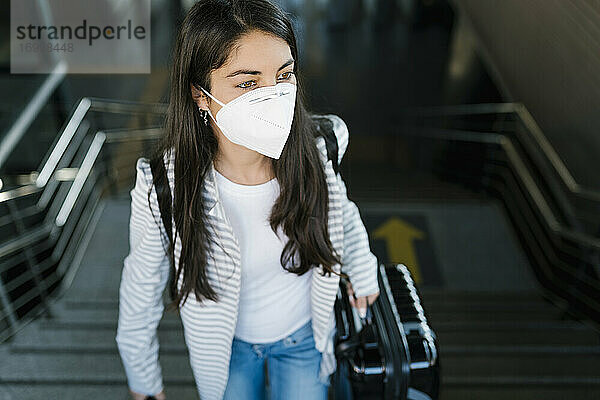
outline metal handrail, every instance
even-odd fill
[[[27,184],[17,188],[11,189],[6,191],[0,192],[0,203],[6,202],[12,200],[19,198],[25,197],[29,195],[34,194],[41,191],[43,188],[39,187],[34,184]]]
[[[103,132],[98,132],[94,137],[82,164],[79,168],[76,176],[63,203],[55,220],[55,225],[61,227],[65,224],[80,194],[84,184],[88,177],[92,168],[98,157],[103,146],[106,136]]]
[[[88,113],[92,111],[99,111],[111,113],[126,114],[165,114],[168,105],[164,103],[144,103],[132,101],[120,100],[111,100],[93,97],[84,97],[79,102],[62,131],[56,144],[47,158],[42,167],[36,181],[36,186],[45,186],[50,177],[54,172],[60,159],[61,159],[77,130]]]
[[[0,203],[7,201],[14,200],[38,192],[46,186],[52,175],[57,171],[56,168],[60,160],[63,156],[68,146],[71,142],[77,130],[81,125],[90,111],[98,111],[125,114],[165,114],[167,106],[165,103],[144,103],[132,101],[120,100],[113,100],[91,97],[85,97],[80,100],[63,129],[56,144],[41,167],[40,172],[33,171],[35,178],[35,183],[27,184],[12,189],[0,192]]]
[[[52,258],[37,264],[29,275],[34,275],[37,285],[13,300],[9,299],[8,293],[32,278],[23,274],[21,279],[14,279],[4,285],[0,280],[0,309],[3,315],[3,319],[9,322],[9,331],[0,331],[0,342],[15,333],[32,319],[28,317],[39,311],[39,306],[29,311],[18,319],[15,311],[60,281],[61,287],[58,291],[66,290],[64,278],[72,275],[73,263],[64,263],[66,251],[73,246],[68,238],[75,230],[83,211],[80,206],[74,223],[68,223],[78,203],[84,204],[89,203],[89,196],[102,180],[95,179],[90,181],[91,175],[98,176],[95,171],[105,144],[112,142],[157,139],[162,128],[154,125],[144,129],[124,129],[100,130],[93,134],[84,156],[79,162],[79,167],[57,168],[69,160],[61,161],[72,151],[71,146],[80,146],[74,139],[77,132],[85,123],[90,111],[128,115],[155,115],[162,116],[166,111],[166,104],[158,103],[142,103],[130,101],[89,98],[82,98],[74,109],[53,147],[42,164],[41,173],[32,172],[31,176],[35,178],[35,182],[16,188],[0,192],[0,203],[17,201],[33,194],[39,193],[47,189],[58,190],[61,183],[70,185],[65,197],[52,200],[52,194],[44,193],[46,200],[35,205],[40,213],[50,211],[57,214],[46,218],[45,222],[18,235],[15,239],[0,245],[0,255],[5,261],[4,265],[15,264],[23,261],[22,251],[31,252],[31,246],[37,246],[46,239],[55,250]],[[57,259],[61,260],[55,272],[42,281],[38,278],[55,265]]]
[[[65,223],[78,198],[83,186],[106,141],[111,141],[124,140],[123,132],[127,133],[126,140],[137,139],[148,139],[153,137],[157,137],[161,130],[160,128],[148,128],[148,132],[152,135],[141,135],[141,130],[125,130],[119,129],[100,131],[96,134],[85,158],[74,179],[71,187],[56,218],[56,226],[63,226]]]
[[[547,225],[554,233],[594,248],[600,250],[600,239],[585,233],[574,230],[561,224],[544,197],[539,188],[523,163],[511,140],[504,134],[488,132],[481,132],[435,128],[420,128],[418,132],[419,133],[407,130],[402,133],[414,136],[426,136],[432,138],[459,141],[493,144],[503,147],[506,153],[517,168],[522,179],[526,182],[528,189],[538,208],[544,217]]]
[[[545,135],[523,103],[513,102],[515,103],[488,103],[438,106],[420,107],[410,107],[403,110],[402,114],[414,117],[430,117],[475,115],[496,114],[508,114],[513,113],[517,115],[554,169],[569,192],[578,197],[595,202],[600,203],[600,191],[585,187],[577,182]]]
[[[516,175],[525,187],[525,191],[533,202],[535,210],[539,212],[549,232],[559,238],[566,239],[598,254],[600,253],[600,239],[584,233],[576,231],[563,225],[556,217],[522,159],[510,138],[503,134],[498,133],[428,128],[418,128],[414,130],[407,129],[401,132],[405,135],[416,136],[420,138],[425,138],[493,145],[501,147],[506,155],[508,163],[513,168]],[[596,280],[582,279],[578,270],[570,265],[559,259],[559,255],[555,253],[555,249],[551,247],[548,251],[554,254],[554,266],[569,275],[581,285],[585,285],[596,292],[600,293],[600,281]],[[600,302],[582,292],[578,292],[579,300],[583,299],[588,306],[600,314]],[[585,254],[570,252],[577,260],[587,263],[592,262],[585,258]],[[581,251],[585,253],[586,249]]]
[[[153,127],[149,128],[125,130],[121,129],[98,131],[92,143],[96,143],[93,153],[89,153],[94,159],[87,155],[81,168],[67,168],[71,174],[76,173],[72,176],[54,178],[58,182],[74,182],[65,201],[61,207],[61,211],[56,218],[57,226],[63,226],[66,220],[75,203],[95,159],[98,155],[104,142],[108,143],[122,141],[145,140],[158,138],[163,130],[159,127]],[[29,184],[21,187],[0,193],[0,202],[12,200],[40,192],[44,189],[34,184]],[[27,234],[20,236],[14,240],[0,245],[0,258],[15,250],[26,246],[31,243],[30,236],[34,234],[38,229],[34,229]],[[36,206],[31,206],[35,208],[35,213],[43,213],[45,208],[41,208]],[[10,222],[0,220],[0,227]]]

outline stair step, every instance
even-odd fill
[[[488,321],[492,322],[497,321],[542,321],[547,322],[560,320],[561,316],[559,309],[553,310],[541,309],[534,313],[530,312],[520,312],[516,310],[464,310],[440,311],[436,309],[431,309],[424,305],[426,318],[433,324],[440,323],[445,323],[455,321],[461,321],[465,322],[470,321]]]
[[[119,354],[115,351],[108,353],[81,354],[63,353],[12,353],[4,349],[0,354],[2,358],[0,365],[0,380],[5,384],[34,382],[41,383],[62,382],[66,384],[102,384],[111,383],[118,384],[124,381],[125,374]],[[188,354],[166,353],[161,355],[160,362],[165,380],[193,383],[193,379]]]
[[[86,345],[92,345],[104,347],[116,345],[115,339],[116,335],[116,330],[102,329],[98,330],[80,329],[71,330],[46,328],[40,329],[36,325],[35,329],[29,330],[23,334],[17,334],[11,344],[11,346],[36,346],[43,344],[50,346],[73,344],[73,346]],[[161,346],[171,346],[184,344],[183,330],[167,330],[159,328],[157,331],[158,339]]]
[[[532,356],[541,355],[596,355],[600,355],[600,345],[552,345],[548,346],[540,345],[449,345],[443,347],[443,354],[457,356],[466,355],[510,355],[516,357],[528,355]]]
[[[497,382],[487,382],[487,378],[449,378],[444,380],[440,395],[440,400],[504,400],[508,399],[515,400],[563,400],[567,399],[588,400],[596,400],[600,398],[598,394],[600,389],[594,380],[586,379],[571,380],[571,385],[565,380],[553,385],[532,385],[518,377],[509,377]],[[554,382],[558,381],[553,377]]]
[[[98,329],[107,330],[112,330],[116,331],[118,324],[118,320],[113,318],[103,319],[94,319],[90,318],[82,319],[77,318],[73,319],[64,319],[40,320],[38,323],[41,329],[56,329],[77,330],[75,329],[92,330]],[[183,329],[181,320],[177,320],[169,318],[164,318],[164,315],[158,326],[158,330],[178,330]]]
[[[548,329],[546,333],[542,334],[538,331],[534,331],[502,330],[497,332],[492,330],[480,331],[460,330],[444,331],[435,329],[441,347],[452,345],[488,345],[501,344],[524,345],[573,345],[596,344],[600,342],[598,334],[592,331],[578,330]]]
[[[522,321],[479,321],[477,322],[456,320],[452,322],[438,322],[433,325],[436,330],[447,332],[456,331],[496,331],[500,332],[505,331],[527,331],[546,332],[547,330],[566,331],[583,331],[599,335],[599,333],[588,326],[577,321],[538,321],[534,320]]]
[[[550,322],[528,322],[522,321],[510,322],[502,321],[500,322],[444,322],[431,324],[438,337],[440,347],[452,345],[464,345],[468,346],[477,345],[600,345],[600,334],[583,324],[574,321]]]
[[[118,308],[119,303],[118,298],[101,298],[92,300],[88,299],[82,299],[69,297],[65,297],[61,302],[65,309],[91,309]]]
[[[124,379],[114,383],[106,382],[100,382],[92,384],[84,384],[72,382],[60,383],[62,382],[38,383],[27,382],[21,383],[3,384],[0,388],[0,399],[37,400],[57,399],[64,400],[102,399],[126,400],[131,399],[128,393],[128,387]],[[183,382],[170,380],[164,380],[164,390],[168,399],[175,399],[198,400],[199,398],[195,384],[187,381]]]
[[[418,290],[424,303],[471,304],[537,304],[546,304],[550,305],[539,292],[525,291],[456,291],[442,289],[426,288],[422,288]]]
[[[563,312],[555,305],[543,302],[526,302],[522,303],[508,302],[485,302],[481,303],[471,302],[434,301],[422,300],[422,304],[427,313],[450,312],[473,312],[477,313],[488,312],[514,313],[512,314],[523,313],[538,313],[540,312],[547,313],[559,314]]]
[[[104,353],[112,353],[117,352],[117,345],[103,344],[70,344],[34,344],[30,345],[22,344],[15,344],[10,347],[12,353],[50,354],[51,353],[93,354]],[[187,347],[183,344],[167,344],[161,343],[159,351],[160,354],[182,354],[187,355],[188,353]]]
[[[564,388],[573,389],[573,387],[582,387],[587,388],[600,387],[600,377],[588,375],[582,376],[550,376],[538,375],[520,376],[516,375],[490,376],[473,375],[469,376],[458,376],[447,374],[444,379],[444,382],[447,387],[457,388],[462,387],[493,387],[497,388],[506,387],[513,387],[517,386],[525,388],[541,388],[545,389],[558,388]]]
[[[572,376],[597,376],[600,380],[600,355],[596,354],[589,355],[583,354],[529,354],[518,357],[513,354],[500,353],[492,354],[485,354],[469,353],[465,354],[445,353],[443,347],[440,347],[440,357],[443,361],[443,371],[450,371],[452,375],[465,377],[480,376],[498,377],[505,376],[520,376],[525,377],[539,375],[561,378]]]
[[[85,321],[98,319],[105,321],[118,321],[119,312],[118,307],[113,308],[77,309],[70,308],[61,303],[58,303],[51,306],[51,318],[47,315],[39,319],[42,321],[55,321],[59,320],[70,321]],[[179,323],[181,320],[180,316],[176,313],[171,311],[164,311],[162,317],[162,321],[168,321],[171,323]]]

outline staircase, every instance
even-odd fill
[[[25,327],[9,342],[0,345],[0,400],[46,399],[129,399],[125,375],[115,342],[118,316],[118,291],[122,267],[122,260],[128,253],[128,227],[130,200],[126,198],[109,198],[104,204],[84,254],[82,263],[71,286],[62,297],[52,304],[48,312]],[[198,399],[183,336],[181,321],[177,314],[165,312],[158,329],[160,345],[160,362],[164,372],[165,391],[169,399]]]
[[[437,290],[421,290],[423,301],[430,322],[438,336],[442,369],[441,400],[488,399],[525,399],[529,400],[600,399],[600,334],[592,328],[565,315],[555,306],[542,298],[539,293],[526,291],[512,292],[473,292]]]
[[[489,235],[493,241],[487,244],[465,240],[452,246],[464,252],[465,262],[447,274],[457,283],[456,275],[470,286],[468,290],[446,287],[421,287],[422,302],[431,325],[438,337],[442,378],[440,399],[600,399],[600,292],[598,255],[600,244],[597,236],[599,193],[566,178],[572,176],[527,109],[520,103],[474,104],[420,108],[407,112],[398,133],[406,145],[422,157],[411,166],[418,171],[430,171],[447,181],[456,183],[498,201],[502,206],[503,219],[510,227],[506,233],[526,258],[527,269],[535,278],[535,284],[528,288],[505,272],[516,267],[512,262],[497,266],[498,256],[507,252],[490,254],[488,245],[496,244],[501,235]],[[501,222],[468,218],[463,221],[474,226],[490,225],[497,233]],[[478,266],[468,262],[473,248],[476,254],[486,254],[489,260],[478,260]]]
[[[462,130],[424,130],[402,140],[418,142],[423,153],[437,157],[430,162],[437,177],[461,184],[461,190],[452,189],[454,202],[443,201],[449,197],[438,195],[444,207],[413,204],[408,208],[437,223],[437,243],[447,265],[439,263],[447,281],[442,286],[419,288],[427,319],[437,336],[442,377],[440,399],[600,399],[600,340],[598,331],[560,310],[556,295],[551,303],[544,298],[555,293],[568,300],[563,307],[591,320],[600,315],[596,258],[600,245],[583,224],[590,219],[568,208],[569,200],[592,207],[598,203],[574,192],[562,197],[563,184],[552,179],[552,170],[540,167],[528,137],[509,136],[514,124],[502,124],[496,133]],[[82,126],[51,168],[61,178],[48,181],[47,186],[57,190],[50,201],[36,188],[34,201],[18,193],[7,211],[19,217],[21,251],[14,251],[12,224],[2,232],[7,243],[2,257],[5,288],[20,288],[30,274],[37,280],[40,290],[26,290],[2,301],[10,305],[0,312],[0,334],[10,338],[0,344],[0,399],[128,399],[127,382],[115,341],[118,316],[118,293],[123,261],[129,251],[128,228],[132,175],[135,158],[160,132],[152,121],[140,121],[140,128],[114,129],[119,123],[90,129],[83,118],[78,123]],[[165,313],[158,329],[165,392],[170,399],[198,399],[180,319],[173,313]],[[508,272],[519,265],[503,259],[511,250],[498,242],[509,234],[523,249],[538,286],[519,285],[524,275]],[[99,99],[82,99],[82,114],[137,113],[140,105],[109,102]],[[460,204],[463,189],[494,196],[504,207],[508,231],[484,203],[471,201]],[[60,298],[50,298],[40,317],[25,308],[27,299],[61,283]],[[411,181],[415,186],[403,185],[421,201],[443,186],[435,184],[416,191],[423,182],[422,176]],[[397,201],[397,191],[377,192],[377,201],[388,197]],[[362,208],[366,221],[382,204]],[[20,262],[25,266],[22,275],[13,274],[10,266]],[[60,226],[64,208],[51,204],[70,205],[65,224]],[[48,222],[38,230],[40,221],[31,217],[43,212]],[[399,203],[381,208],[394,214],[399,208]],[[163,109],[154,107],[145,113],[160,116]],[[79,174],[87,184],[81,186],[73,184]],[[448,269],[448,254],[453,255],[453,267]],[[42,267],[34,274],[25,267]],[[492,230],[477,231],[486,225]]]

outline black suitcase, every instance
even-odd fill
[[[440,369],[436,336],[428,323],[416,288],[409,272],[404,264],[391,264],[379,263],[378,272],[380,294],[374,303],[368,307],[367,317],[363,320],[357,317],[357,311],[351,307],[345,288],[346,281],[342,279],[334,307],[336,319],[335,349],[338,366],[332,377],[333,400],[366,400],[370,399],[401,400],[407,399],[418,400],[439,399]]]

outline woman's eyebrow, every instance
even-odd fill
[[[263,73],[260,71],[245,69],[240,69],[227,75],[226,78],[230,78],[240,74],[253,75],[260,75]],[[278,70],[278,71],[288,66],[294,62],[294,60],[292,59],[288,59]]]
[[[290,58],[290,59],[285,62],[278,70],[278,71],[286,67],[294,62],[294,60]]]

